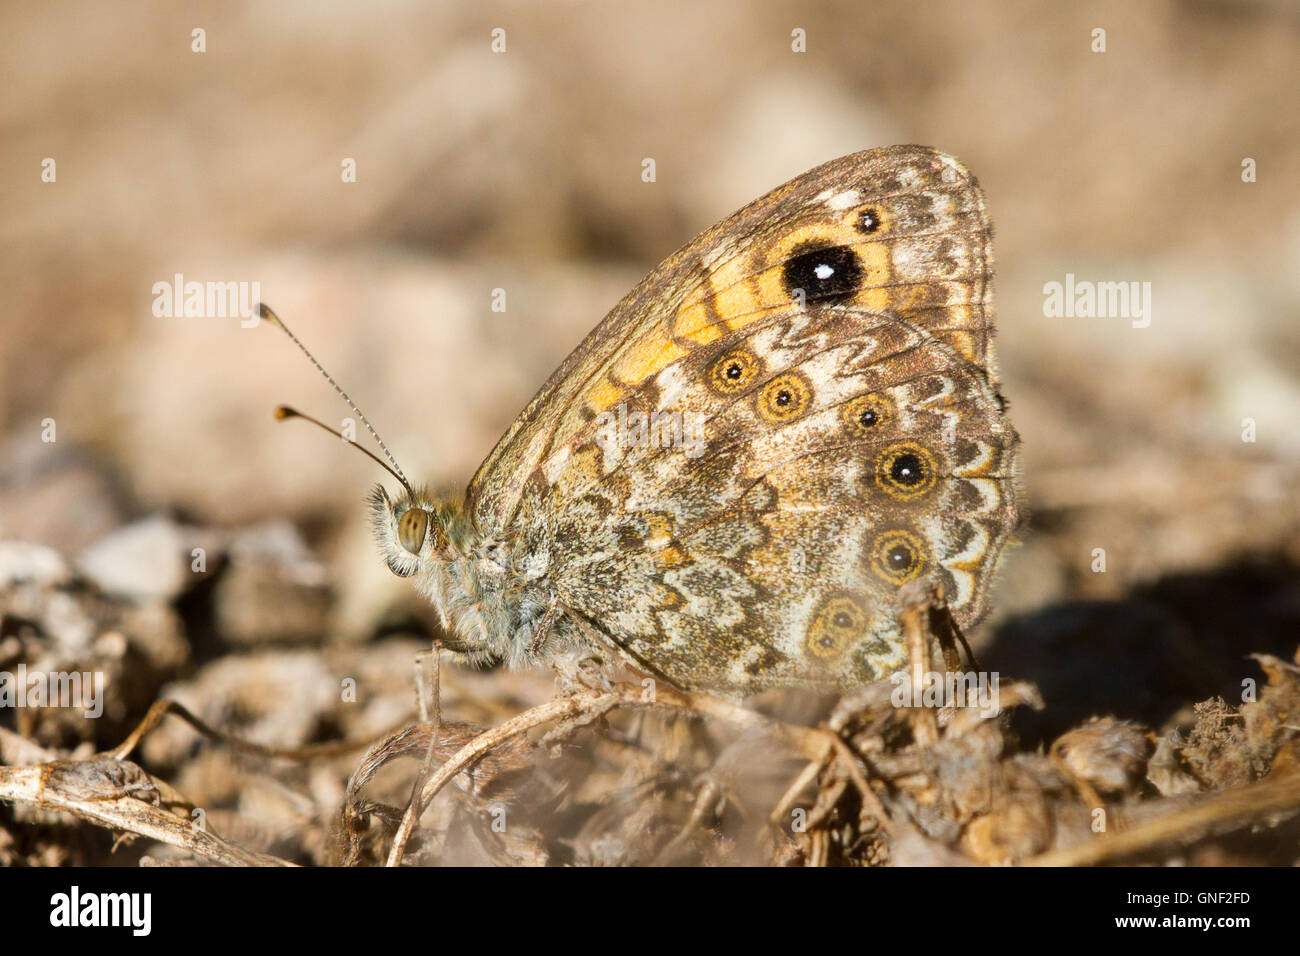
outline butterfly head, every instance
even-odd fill
[[[386,461],[347,438],[348,444],[373,460],[400,482],[403,492],[396,500],[390,499],[383,486],[377,486],[371,496],[372,527],[389,568],[400,577],[409,577],[424,568],[441,569],[450,557],[448,531],[454,509],[449,504],[436,502],[425,490],[416,491],[408,481],[393,456],[368,420],[356,405],[277,315],[263,303],[258,304],[259,315],[285,333],[309,359],[354,412],[382,450]],[[344,434],[319,420],[283,404],[275,412],[277,420],[302,419],[339,438]]]
[[[443,565],[453,557],[451,541],[453,530],[454,516],[449,503],[436,500],[424,491],[404,490],[396,499],[390,498],[385,488],[378,484],[370,495],[371,526],[388,568],[398,577],[410,577],[426,567]]]

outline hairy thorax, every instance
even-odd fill
[[[517,535],[499,541],[481,536],[460,502],[440,502],[431,509],[447,532],[447,547],[443,553],[419,562],[416,585],[438,610],[448,645],[476,664],[502,663],[514,667],[545,663],[560,653],[571,651],[582,642],[558,608],[551,578],[550,542]]]

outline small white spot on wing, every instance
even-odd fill
[[[558,449],[543,465],[543,472],[549,484],[554,484],[566,465],[570,456],[571,450],[570,446],[566,445]]]
[[[859,204],[860,200],[860,193],[856,190],[848,190],[832,195],[824,200],[826,206],[831,209],[838,211],[852,208]]]

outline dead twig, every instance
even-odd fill
[[[865,815],[874,814],[882,828],[889,829],[888,817],[869,784],[859,762],[840,737],[827,729],[806,727],[776,721],[744,707],[707,695],[658,687],[649,695],[643,686],[617,684],[606,690],[582,688],[533,708],[474,738],[444,764],[424,785],[417,800],[411,804],[396,835],[386,865],[397,866],[416,822],[437,794],[460,773],[466,771],[495,748],[534,729],[553,722],[580,719],[590,721],[616,707],[674,709],[716,719],[744,729],[760,730],[787,744],[807,759],[822,762],[833,752],[836,762],[861,792]]]
[[[169,699],[161,699],[153,703],[143,719],[118,747],[103,752],[98,756],[123,760],[131,754],[147,733],[157,727],[165,716],[172,714],[187,723],[203,736],[226,745],[236,752],[269,758],[303,762],[343,755],[370,745],[374,740],[390,736],[412,723],[409,717],[397,722],[376,736],[352,741],[336,741],[293,748],[274,748],[243,740],[211,727],[180,703]]]
[[[411,795],[389,857],[399,864],[410,834],[413,830],[419,796],[432,771],[436,754],[436,746],[441,728],[440,669],[440,642],[434,639],[430,655],[430,673],[425,673],[422,667],[425,657],[417,658],[417,683],[421,723],[429,727],[429,741],[422,768],[413,785]]]
[[[178,816],[173,808],[195,809],[190,801],[164,781],[152,777],[127,758],[147,735],[169,714],[179,717],[202,735],[242,753],[301,762],[344,754],[366,745],[367,741],[334,742],[295,748],[272,748],[245,741],[212,728],[177,701],[165,699],[155,702],[137,726],[119,746],[86,760],[51,760],[19,766],[0,767],[0,800],[24,801],[45,808],[64,811],[127,836],[143,836],[176,846],[222,865],[255,866],[290,866],[294,864],[276,857],[247,850],[197,826],[186,816]]]
[[[162,791],[173,792],[133,763],[102,757],[86,761],[59,762],[13,767],[0,767],[0,800],[22,801],[46,809],[64,811],[93,823],[127,834],[144,836],[177,847],[214,862],[230,866],[293,866],[289,861],[241,848],[196,825],[163,804]]]
[[[1294,773],[1276,780],[1267,780],[1245,787],[1223,791],[1195,806],[1167,813],[1122,831],[1100,834],[1088,841],[1072,847],[1047,852],[1023,861],[1025,866],[1075,866],[1096,864],[1124,858],[1221,827],[1237,828],[1259,817],[1276,812],[1300,812],[1300,773]]]

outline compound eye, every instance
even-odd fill
[[[423,509],[411,508],[402,514],[398,522],[397,534],[399,542],[404,549],[412,554],[418,555],[424,542],[429,522],[429,513]]]

